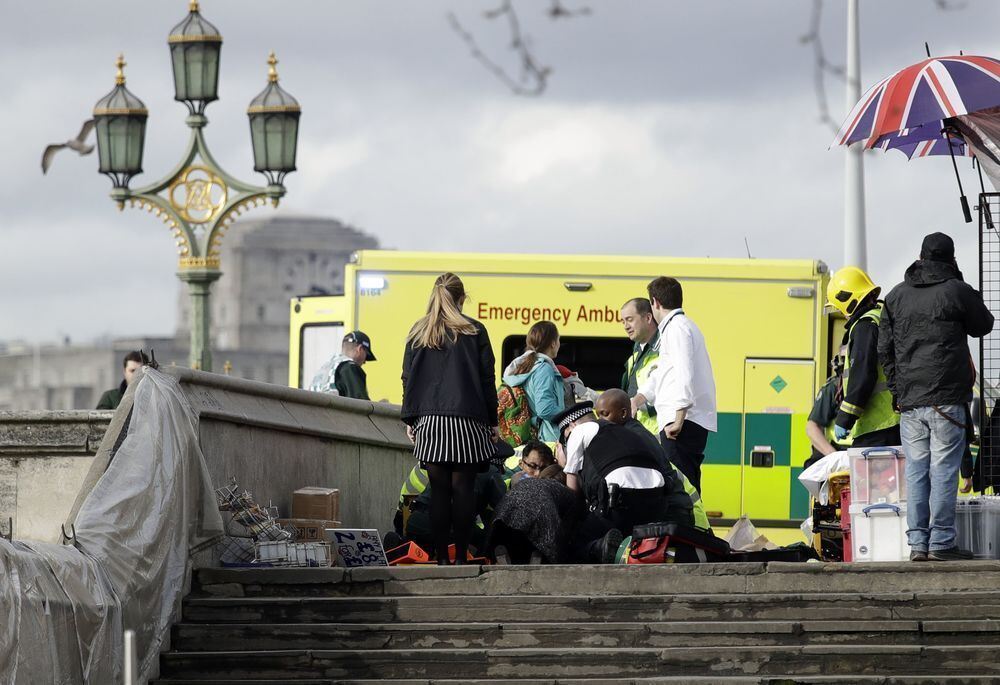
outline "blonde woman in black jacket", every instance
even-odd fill
[[[427,471],[431,487],[430,513],[436,556],[439,565],[448,564],[449,533],[453,530],[456,552],[455,564],[464,564],[475,517],[474,481],[477,473],[488,468],[498,440],[495,359],[486,329],[481,323],[464,315],[461,310],[466,298],[463,282],[453,273],[444,273],[435,280],[426,315],[415,323],[407,338],[402,370],[403,392],[402,419],[407,425],[407,434],[415,446],[414,455]]]

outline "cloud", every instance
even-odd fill
[[[818,122],[810,52],[797,41],[808,28],[809,3],[638,0],[628,3],[592,0],[588,18],[551,22],[537,5],[518,3],[540,61],[554,68],[548,92],[540,100],[513,96],[475,61],[449,28],[445,13],[454,9],[504,65],[511,65],[502,28],[481,18],[491,2],[389,0],[379,4],[297,0],[286,2],[205,0],[202,11],[224,34],[220,100],[210,105],[206,137],[219,162],[235,177],[258,184],[263,178],[253,172],[245,105],[264,85],[266,51],[277,50],[282,83],[303,105],[298,172],[287,177],[283,210],[336,217],[379,236],[383,244],[406,249],[744,257],[746,238],[755,257],[817,258],[838,267],[842,252],[844,150],[827,150],[832,133]],[[4,336],[46,340],[66,331],[78,340],[104,333],[169,333],[175,325],[176,255],[168,231],[159,221],[133,209],[120,214],[108,199],[109,181],[96,173],[96,158],[64,154],[45,178],[37,170],[43,147],[74,135],[97,99],[112,87],[114,55],[126,53],[128,84],[150,110],[143,185],[171,170],[187,140],[183,106],[173,101],[166,33],[184,15],[184,3],[38,0],[11,6],[7,23],[19,27],[0,46],[5,63],[31,66],[9,71],[0,123],[8,134],[0,196],[0,308]],[[976,227],[962,223],[950,163],[944,158],[910,161],[897,156],[865,155],[870,265],[876,281],[896,283],[926,232],[940,229],[953,234],[966,276],[975,283]],[[862,77],[866,84],[921,57],[925,39],[935,52],[993,52],[1000,4],[973,0],[962,11],[940,12],[931,1],[889,0],[862,4]],[[830,59],[839,62],[844,49],[844,8],[826,2],[823,35]],[[830,78],[828,93],[835,118],[843,109],[842,84]],[[969,168],[962,167],[967,189],[979,183]]]

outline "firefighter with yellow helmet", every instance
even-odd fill
[[[843,396],[835,421],[834,436],[839,441],[850,437],[852,446],[857,447],[900,445],[899,415],[895,410],[884,371],[878,360],[877,348],[879,325],[884,304],[878,299],[881,289],[875,285],[864,271],[856,267],[848,266],[836,271],[828,285],[827,298],[830,305],[844,314],[847,320],[844,342],[847,348],[844,367]]]

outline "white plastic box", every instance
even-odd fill
[[[906,501],[905,457],[901,447],[849,448],[851,483],[851,503],[865,505],[886,503],[897,504]]]
[[[890,503],[886,502],[870,504],[852,502],[850,507],[853,562],[900,561],[908,560],[910,549],[907,541],[906,502]]]
[[[992,496],[981,496],[983,497],[959,498],[956,503],[956,518],[955,522],[957,534],[956,543],[960,548],[970,551],[978,559],[1000,559],[1000,497]]]

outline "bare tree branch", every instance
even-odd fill
[[[846,70],[844,66],[830,62],[826,55],[821,36],[823,0],[813,0],[813,8],[808,32],[800,37],[800,43],[804,45],[812,45],[814,56],[814,83],[820,122],[829,127],[835,133],[840,129],[837,121],[832,118],[826,91],[826,76],[832,76],[846,83]],[[945,11],[963,10],[967,5],[967,0],[933,0],[938,9]]]
[[[839,129],[838,123],[831,117],[826,91],[826,76],[831,75],[842,81],[846,81],[846,70],[844,66],[832,63],[827,59],[821,36],[823,0],[814,0],[809,30],[806,34],[800,37],[800,43],[804,45],[812,44],[814,56],[814,83],[820,122],[830,128],[835,134]]]
[[[452,11],[447,16],[450,26],[469,49],[472,57],[510,89],[514,94],[526,96],[539,96],[545,91],[552,68],[541,64],[533,53],[531,37],[522,30],[520,19],[511,0],[501,0],[500,5],[483,13],[487,20],[506,18],[508,26],[509,37],[508,48],[515,53],[519,62],[519,76],[515,78],[495,60],[488,56],[480,46],[472,32],[465,28]],[[589,15],[591,11],[588,6],[570,10],[559,0],[552,0],[545,13],[553,20]]]

